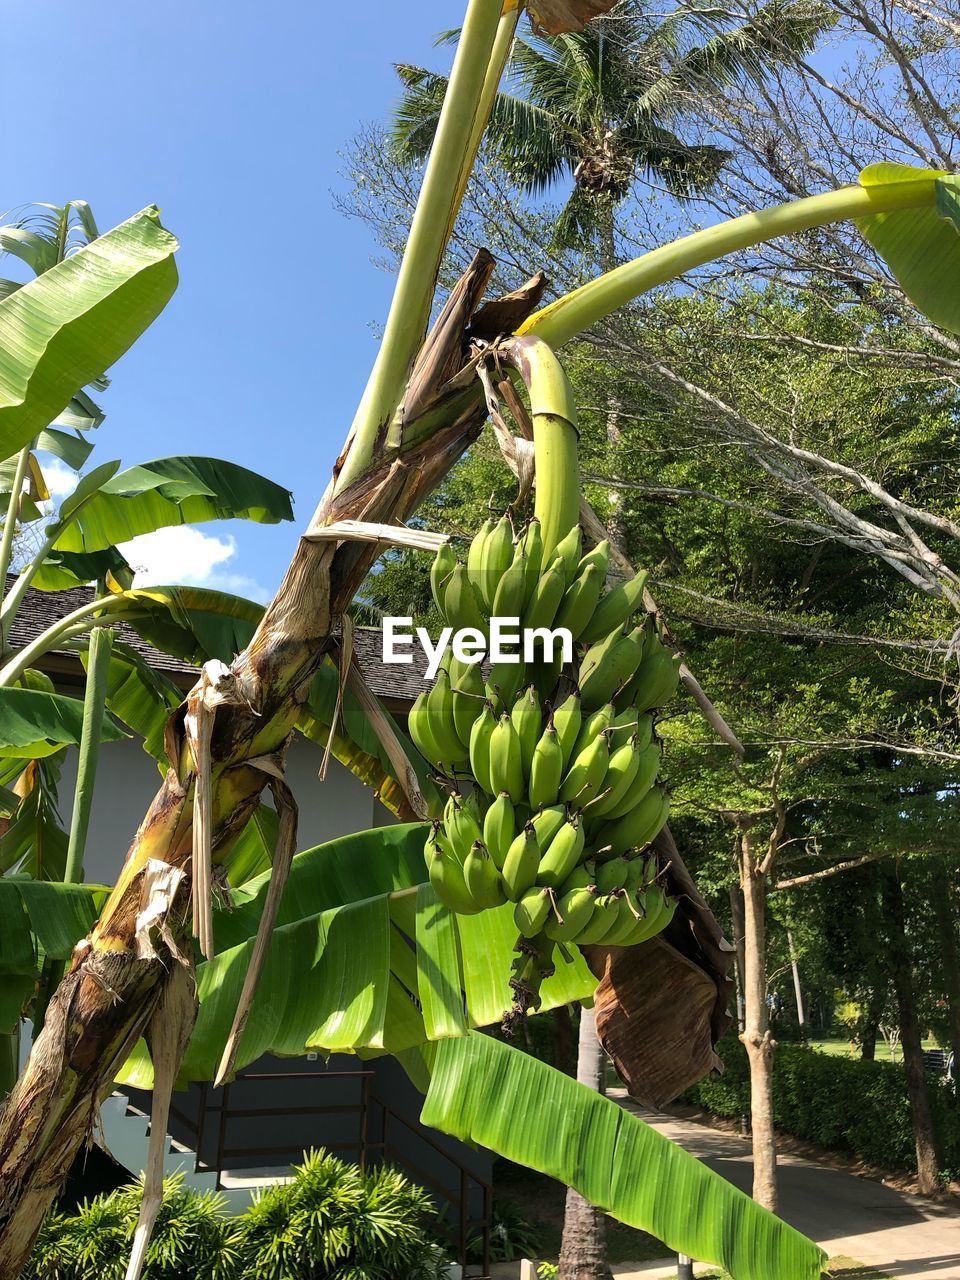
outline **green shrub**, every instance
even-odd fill
[[[429,1217],[435,1216],[430,1198],[393,1169],[381,1168],[368,1174],[321,1151],[308,1153],[289,1182],[266,1188],[240,1218],[227,1217],[223,1196],[184,1189],[182,1175],[165,1180],[163,1201],[148,1250],[143,1280],[436,1280],[442,1257],[428,1230]],[[24,1272],[24,1280],[124,1280],[142,1193],[142,1182],[84,1201],[74,1215],[49,1214]]]
[[[295,1169],[290,1183],[274,1185],[261,1193],[237,1223],[231,1241],[242,1259],[241,1280],[434,1280],[441,1260],[424,1222],[433,1207],[428,1196],[393,1169],[381,1168],[369,1174],[322,1151],[313,1151]]]
[[[785,1133],[826,1148],[857,1156],[885,1169],[915,1171],[915,1149],[903,1065],[823,1054],[796,1044],[780,1044],[777,1050],[774,1068],[774,1116],[776,1126]],[[749,1067],[745,1050],[736,1038],[727,1037],[718,1049],[727,1069],[722,1077],[701,1082],[683,1096],[685,1101],[697,1103],[717,1115],[735,1119],[750,1113]],[[928,1085],[942,1168],[952,1177],[960,1170],[960,1113],[952,1086],[929,1076]]]
[[[74,1215],[48,1214],[24,1273],[25,1280],[124,1280],[142,1195],[142,1181],[83,1202]],[[164,1195],[147,1254],[144,1280],[236,1280],[238,1258],[229,1239],[233,1221],[226,1216],[223,1197],[208,1192],[200,1193],[184,1188],[182,1174],[164,1181]]]

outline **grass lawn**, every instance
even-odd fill
[[[852,1054],[849,1040],[838,1039],[813,1040],[809,1042],[811,1047],[821,1052],[832,1055],[850,1057],[859,1057],[859,1050],[855,1049]],[[891,1061],[891,1057],[886,1043],[878,1039],[876,1047],[876,1059],[884,1061]],[[927,1039],[922,1042],[923,1049],[935,1049],[939,1047],[936,1041],[932,1039]],[[902,1062],[902,1055],[898,1044],[896,1062]]]

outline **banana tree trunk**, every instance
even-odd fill
[[[41,1223],[81,1144],[90,1137],[98,1110],[124,1060],[149,1023],[177,955],[190,949],[187,920],[193,869],[191,863],[196,774],[184,733],[185,702],[170,720],[167,732],[168,773],[128,852],[120,877],[92,933],[76,947],[69,971],[50,1002],[44,1026],[25,1070],[0,1113],[0,1280],[16,1280]],[[465,402],[460,388],[447,396],[438,387],[428,402],[429,420],[409,425],[398,447],[388,447],[381,436],[374,451],[362,435],[353,435],[277,593],[247,649],[234,662],[220,687],[226,695],[217,707],[211,747],[212,847],[214,861],[222,858],[254,812],[269,775],[255,762],[267,756],[280,763],[312,678],[327,651],[333,631],[378,554],[376,544],[318,539],[315,532],[344,519],[383,523],[403,521],[446,474],[477,434],[486,414],[473,395]],[[482,251],[455,290],[437,323],[440,338],[462,361],[463,333],[492,270],[492,258]],[[355,448],[367,454],[348,485],[337,482]]]
[[[605,1214],[571,1187],[567,1189],[561,1252],[559,1262],[558,1280],[613,1280],[607,1260]],[[581,1010],[578,1048],[577,1081],[598,1092],[604,1092],[604,1077],[607,1061],[598,1039],[593,1009],[583,1006]]]

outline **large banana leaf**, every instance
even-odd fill
[[[63,746],[79,744],[82,733],[83,703],[75,699],[43,690],[16,688],[0,688],[0,757],[27,757],[36,759],[58,752]],[[101,727],[102,741],[121,740],[125,735],[105,713]]]
[[[76,553],[98,551],[163,527],[239,517],[262,523],[275,523],[293,518],[290,492],[252,471],[232,463],[212,458],[183,456],[162,458],[130,468],[110,477],[75,510],[65,503],[60,515],[75,511],[56,544],[57,549]]]
[[[409,823],[358,833],[301,853],[294,859],[256,998],[237,1057],[238,1068],[265,1053],[296,1054],[311,1051],[397,1054],[429,1038],[419,1006],[424,1007],[431,1034],[461,1034],[468,1028],[498,1020],[511,999],[504,987],[517,935],[515,927],[477,933],[440,906],[425,879],[423,847],[427,826]],[[268,875],[246,885],[246,901],[216,917],[217,957],[199,966],[200,1013],[182,1070],[185,1079],[213,1079],[235,1011],[267,888]],[[578,954],[569,961],[558,958],[557,973],[543,984],[544,1009],[590,996],[597,984]],[[141,1048],[126,1066],[123,1080],[143,1086],[149,1079],[149,1062]],[[512,906],[493,914],[511,916]]]
[[[960,212],[960,180],[957,176],[894,163],[879,163],[867,167],[860,175],[860,184],[869,189],[889,184],[936,181],[936,206],[896,210],[857,219],[857,226],[885,261],[911,301],[934,323],[954,332],[960,332]]]
[[[620,1106],[547,1065],[486,1035],[440,1040],[424,1051],[432,1075],[421,1122],[466,1141],[479,1143],[520,1164],[541,1171],[578,1190],[588,1200],[629,1225],[645,1230],[675,1251],[725,1268],[735,1280],[819,1280],[826,1255],[815,1245],[711,1170]]]
[[[175,238],[160,225],[157,208],[151,206],[0,300],[0,458],[7,458],[30,442],[67,407],[75,393],[110,367],[132,344],[163,309],[176,287]]]
[[[88,933],[98,915],[109,891],[103,886],[75,885],[37,881],[27,876],[0,876],[0,1032],[11,1031],[32,996],[44,959],[67,961],[76,943]]]

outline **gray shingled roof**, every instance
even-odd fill
[[[368,686],[380,697],[410,703],[425,686],[422,669],[426,664],[426,658],[414,647],[414,665],[383,664],[381,653],[381,632],[377,629],[356,628],[355,633],[355,659]],[[54,623],[93,598],[92,587],[80,587],[56,592],[47,592],[31,589],[26,594],[10,633],[10,645],[16,650],[30,642]],[[182,678],[195,676],[199,670],[195,666],[164,653],[140,637],[131,626],[122,622],[117,629],[117,636],[142,655],[150,666],[184,682]],[[76,659],[76,654],[70,650],[57,651],[58,655]]]

